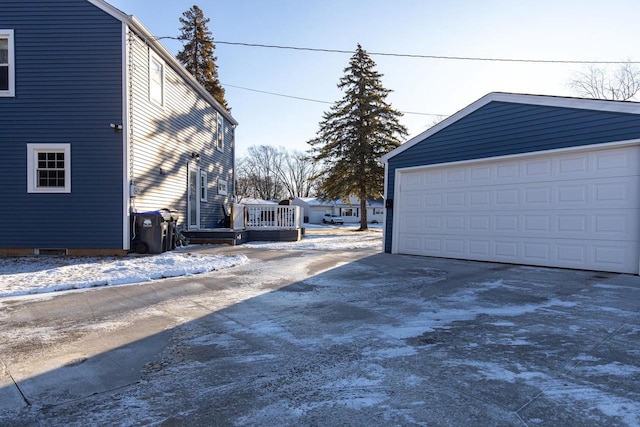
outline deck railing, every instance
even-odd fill
[[[253,205],[233,204],[232,209],[232,229],[236,230],[245,229],[298,229],[302,228],[302,223],[301,207],[288,205]]]

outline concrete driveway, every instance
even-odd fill
[[[218,247],[204,250],[246,254],[254,260],[246,265],[206,275],[41,297],[5,300],[0,303],[0,425],[240,425],[271,426],[296,425],[359,426],[422,425],[597,426],[640,425],[640,277],[629,275],[550,269],[381,254],[370,251],[324,251],[304,252]]]

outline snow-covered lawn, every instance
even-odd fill
[[[247,255],[221,255],[200,253],[203,248],[194,244],[174,251],[156,255],[140,255],[132,254],[126,257],[36,257],[0,258],[0,298],[22,295],[43,293],[94,287],[139,283],[165,278],[204,273],[228,268],[249,262]],[[338,250],[361,249],[381,249],[381,228],[376,228],[367,233],[355,233],[353,227],[317,227],[310,226],[303,240],[296,242],[256,242],[246,244],[240,247],[285,250]]]

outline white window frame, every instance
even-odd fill
[[[149,68],[148,79],[149,101],[154,104],[161,106],[164,106],[165,100],[165,85],[166,81],[165,77],[166,73],[166,65],[164,61],[157,55],[151,50],[149,50]],[[155,82],[153,76],[152,67],[154,62],[158,63],[160,67],[161,78],[160,85],[160,101],[154,97],[155,90],[154,92]]]
[[[227,195],[227,182],[226,180],[218,179],[218,184],[217,186],[218,190],[218,194],[223,195]]]
[[[207,172],[205,171],[200,171],[200,181],[199,185],[200,193],[200,201],[202,201],[206,202],[208,199],[208,185]]]
[[[43,144],[27,143],[27,193],[71,193],[71,148],[69,143]],[[38,154],[43,152],[48,153],[64,153],[64,160],[65,182],[64,187],[39,187],[37,178]]]
[[[373,215],[382,215],[384,214],[384,210],[385,209],[376,207],[377,208],[373,208]]]
[[[0,39],[6,39],[8,42],[8,64],[3,64],[3,66],[8,65],[8,90],[0,90],[0,97],[15,97],[15,63],[14,40],[14,30],[4,29],[0,29]]]
[[[222,115],[218,113],[217,115],[216,130],[217,128],[216,143],[216,149],[223,152],[224,150],[224,119]]]

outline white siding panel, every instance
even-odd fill
[[[632,146],[590,149],[543,155],[530,155],[490,162],[476,162],[466,166],[432,166],[421,169],[398,172],[397,212],[394,232],[397,252],[409,254],[621,272],[637,273],[640,256],[640,146]]]

